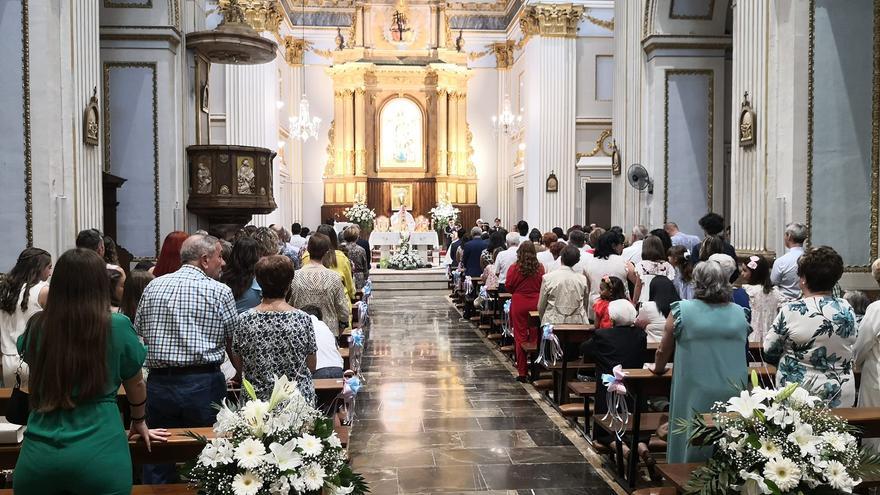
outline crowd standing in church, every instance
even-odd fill
[[[744,380],[749,359],[777,364],[777,386],[795,381],[813,389],[833,407],[850,407],[856,404],[853,370],[857,362],[863,369],[862,387],[858,390],[859,406],[880,406],[880,352],[876,344],[880,330],[880,302],[870,303],[864,293],[853,291],[840,298],[838,283],[843,271],[843,262],[832,247],[803,248],[808,233],[805,226],[793,222],[785,227],[784,240],[787,251],[774,261],[756,254],[739,259],[728,239],[723,217],[713,212],[701,217],[702,238],[682,231],[674,221],[652,230],[638,224],[626,239],[620,227],[555,227],[542,233],[520,220],[509,234],[496,219],[487,247],[476,231],[463,234],[451,247],[460,253],[451,257],[453,267],[471,276],[482,276],[488,288],[512,294],[510,313],[513,330],[518,381],[526,381],[528,358],[521,345],[535,342],[542,330],[529,324],[528,312],[538,311],[541,326],[565,323],[593,323],[598,330],[582,350],[591,353],[607,374],[615,362],[626,367],[642,367],[633,350],[642,340],[660,345],[652,370],[661,374],[675,353],[669,423],[690,418],[695,411],[709,412],[712,404],[735,395],[730,385]],[[667,462],[696,462],[707,458],[712,449],[689,446],[686,432],[669,427]],[[463,262],[478,250],[483,252],[482,270],[471,269]],[[747,342],[763,347],[763,352],[747,352]],[[880,260],[876,261],[873,273],[880,284]],[[651,456],[644,448],[638,455]]]
[[[23,250],[14,266],[0,278],[0,345],[4,386],[11,387],[17,380],[30,387],[32,408],[24,443],[14,476],[17,493],[46,493],[61,485],[95,493],[111,488],[127,494],[132,483],[131,461],[124,428],[148,443],[167,440],[167,429],[211,426],[228,389],[247,377],[260,397],[267,398],[275,376],[291,376],[308,402],[316,402],[312,377],[340,378],[344,371],[336,337],[349,324],[355,287],[360,289],[369,274],[369,261],[356,226],[345,230],[340,244],[332,226],[322,224],[313,235],[296,223],[289,231],[279,226],[243,228],[229,244],[202,231],[192,234],[176,231],[165,236],[156,265],[140,262],[129,271],[122,269],[114,240],[93,228],[79,233],[75,248],[63,254],[55,267],[50,253],[36,247]],[[145,484],[177,481],[175,465],[145,465],[140,476]],[[115,397],[120,385],[124,386],[131,411],[131,425],[121,425]],[[90,470],[81,470],[81,455],[90,452]]]

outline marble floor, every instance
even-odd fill
[[[487,345],[442,295],[382,298],[379,294],[371,301],[372,326],[362,365],[365,384],[357,399],[357,416],[349,446],[352,466],[369,480],[374,495],[419,493],[517,495],[566,495],[615,493],[586,458],[582,440],[570,432],[563,432],[524,386],[515,381],[511,368]]]

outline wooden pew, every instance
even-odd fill
[[[131,492],[132,495],[196,495],[198,492],[197,488],[186,484],[170,484],[168,485],[134,485]],[[0,489],[0,495],[13,495],[13,489]]]
[[[671,384],[673,374],[672,369],[668,369],[663,375],[658,375],[647,369],[624,369],[625,376],[624,383],[628,392],[633,395],[634,406],[632,410],[630,444],[631,452],[638,452],[638,446],[639,436],[642,430],[642,419],[641,402],[649,396],[670,396]],[[638,455],[630,455],[625,475],[630,488],[635,488],[638,460]],[[748,371],[749,375],[752,370],[756,371],[762,381],[768,380],[772,381],[775,377],[776,369],[772,366],[763,366],[759,367],[750,367]],[[601,421],[596,423],[607,430],[609,425],[603,425]],[[618,453],[622,455],[622,447],[618,444]],[[748,376],[743,376],[743,383],[747,383]]]

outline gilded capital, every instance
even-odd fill
[[[513,51],[515,43],[511,40],[507,40],[509,41],[494,43],[491,45],[496,59],[496,67],[499,69],[508,69],[513,63]]]
[[[224,19],[224,22],[233,23],[243,23],[248,25],[258,32],[266,31],[276,33],[283,18],[282,12],[279,9],[277,2],[273,0],[219,0],[218,8]]]
[[[564,4],[535,4],[524,9],[520,19],[520,26],[525,36],[564,37],[576,37],[578,24],[584,13],[584,7],[580,5]]]
[[[291,65],[302,65],[304,52],[306,48],[306,41],[303,39],[295,38],[291,36],[284,37],[285,57],[286,62]]]

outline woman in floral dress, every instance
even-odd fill
[[[764,349],[767,361],[778,362],[776,385],[780,387],[793,382],[800,383],[820,397],[828,401],[830,407],[852,407],[855,399],[855,385],[853,372],[854,350],[857,334],[853,310],[846,300],[832,296],[832,291],[843,272],[843,260],[831,247],[824,246],[808,250],[798,261],[798,273],[804,298],[783,305],[764,341]]]

